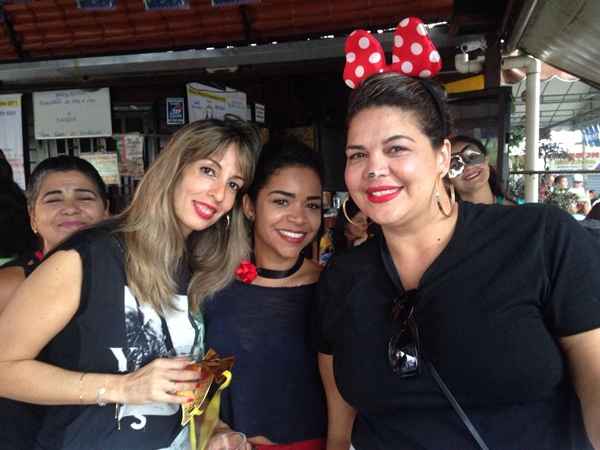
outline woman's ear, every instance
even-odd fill
[[[444,139],[444,140],[438,152],[438,164],[440,172],[443,178],[449,171],[451,156],[451,144],[448,139]]]
[[[249,221],[253,222],[255,219],[255,210],[254,205],[251,199],[248,194],[244,194],[243,198],[242,199],[242,206],[244,215]]]
[[[35,217],[33,209],[29,209],[28,211],[30,220],[30,226],[34,233],[35,234],[37,235],[37,226]]]

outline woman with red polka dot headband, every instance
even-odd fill
[[[534,204],[511,208],[455,201],[445,182],[452,160],[448,104],[438,85],[428,80],[441,69],[440,59],[421,22],[413,17],[401,21],[395,35],[392,65],[386,65],[380,44],[367,32],[355,31],[347,40],[344,82],[353,89],[347,113],[345,184],[352,201],[378,227],[375,236],[359,246],[334,255],[320,276],[314,318],[314,341],[319,353],[319,366],[328,405],[327,450],[348,450],[350,443],[357,450],[389,449],[416,450],[585,450],[600,449],[600,279],[600,247],[592,246],[585,230],[562,210]]]

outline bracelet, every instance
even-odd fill
[[[83,380],[85,376],[88,373],[82,372],[79,379],[79,404],[82,405],[83,403]]]
[[[106,405],[107,403],[103,400],[103,396],[106,394],[107,390],[106,386],[107,384],[107,378],[109,377],[106,377],[103,386],[97,389],[96,394],[96,401],[97,405],[102,407]]]

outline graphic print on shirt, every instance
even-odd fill
[[[158,357],[166,355],[174,348],[180,349],[186,347],[191,351],[196,341],[204,337],[196,331],[198,326],[192,325],[188,311],[188,300],[186,295],[179,295],[174,298],[174,307],[166,314],[163,320],[150,305],[140,305],[126,285],[124,294],[125,308],[125,328],[127,345],[125,349],[110,348],[119,365],[117,369],[121,372],[133,372],[149,363]],[[167,416],[179,413],[179,404],[154,403],[143,405],[124,405],[120,408],[119,419],[126,417],[135,417],[136,421],[130,425],[133,430],[143,430],[147,422],[146,416]]]

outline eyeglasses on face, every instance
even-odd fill
[[[415,307],[417,300],[417,290],[408,290],[401,296],[395,299],[392,308],[392,319],[397,322],[399,327],[396,333],[392,335],[388,343],[388,362],[393,372],[403,378],[407,378],[417,375],[420,369],[420,343],[418,329],[414,315]]]

